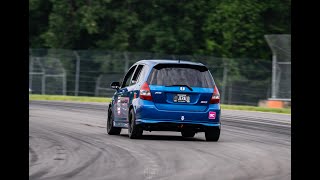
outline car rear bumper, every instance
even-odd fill
[[[179,124],[194,125],[198,125],[214,127],[220,126],[220,116],[221,112],[220,108],[220,104],[210,104],[206,110],[202,112],[196,111],[177,111],[161,110],[157,109],[153,102],[145,102],[141,105],[139,105],[135,107],[136,113],[136,123],[139,124],[157,124],[162,123]],[[214,118],[209,118],[209,114],[211,113],[214,112],[215,114]]]
[[[216,127],[220,126],[220,123],[215,123],[201,122],[179,121],[174,121],[170,119],[171,120],[152,120],[140,119],[136,119],[136,124],[151,124],[149,125],[156,124],[162,124],[166,123],[169,124],[190,125],[188,126],[193,125],[200,125],[205,126]]]

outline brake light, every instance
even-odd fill
[[[210,101],[210,104],[216,104],[220,102],[220,94],[217,87],[216,88],[216,84],[214,87],[214,91]]]
[[[149,86],[147,82],[146,82],[141,86],[140,93],[140,98],[146,100],[152,101],[151,91],[150,90]]]

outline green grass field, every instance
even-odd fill
[[[49,95],[40,95],[30,94],[29,96],[29,100],[43,100],[62,101],[68,101],[87,102],[110,102],[112,98],[96,97],[76,96],[69,96]],[[269,108],[253,106],[233,105],[228,105],[222,104],[221,107],[222,109],[239,110],[255,111],[268,112],[278,113],[291,114],[291,109],[289,108],[281,108],[283,109],[275,108]]]
[[[221,107],[223,109],[235,110],[239,110],[256,111],[267,112],[278,113],[291,114],[291,108],[269,108],[265,107],[251,106],[235,105],[228,105],[222,104]]]
[[[71,96],[53,95],[37,95],[31,94],[33,95],[29,95],[29,100],[45,100],[62,101],[69,101],[86,102],[110,102],[111,100],[111,98],[98,97],[94,97],[78,96]]]

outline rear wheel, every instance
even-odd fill
[[[107,128],[107,133],[110,135],[119,135],[121,132],[121,128],[117,127],[114,127],[113,124],[113,114],[111,110],[109,108],[108,113]]]
[[[136,120],[135,113],[133,109],[131,109],[129,113],[129,117],[128,120],[129,118],[128,130],[128,134],[130,139],[137,139],[141,137],[143,133],[143,129],[138,125],[136,125]]]
[[[206,132],[205,130],[205,135],[206,141],[218,141],[220,136],[220,127],[209,127],[211,128],[207,128]]]
[[[181,133],[182,136],[185,137],[194,137],[195,136],[195,132],[191,130],[182,130]]]

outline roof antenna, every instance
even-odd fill
[[[180,59],[178,54],[178,63],[180,63]]]

